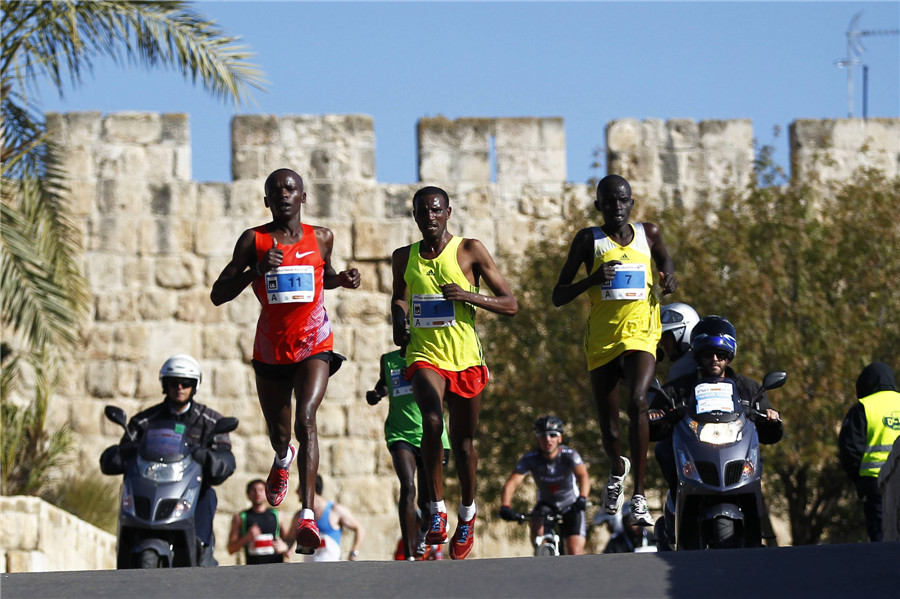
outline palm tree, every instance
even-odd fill
[[[246,60],[252,55],[201,15],[188,9],[185,2],[57,1],[2,1],[2,51],[0,55],[0,89],[2,93],[2,201],[0,207],[0,329],[4,341],[0,344],[2,435],[3,492],[40,492],[49,469],[57,464],[71,445],[67,427],[48,434],[44,429],[48,401],[58,378],[58,355],[77,346],[79,325],[91,300],[80,263],[81,236],[67,204],[64,177],[47,136],[45,118],[33,96],[38,78],[47,79],[62,96],[64,84],[79,85],[83,72],[92,70],[92,59],[106,55],[119,64],[141,64],[148,67],[162,66],[177,69],[219,99],[230,99],[239,105],[249,99],[249,88],[263,89],[261,72]],[[38,377],[34,400],[24,407],[9,400],[17,375],[20,354]]]
[[[0,56],[0,85],[2,89],[2,214],[0,218],[0,317],[5,343],[17,342],[31,351],[70,347],[77,341],[77,330],[89,300],[86,282],[80,267],[80,235],[66,206],[64,181],[46,134],[44,117],[33,95],[37,78],[47,79],[62,95],[65,82],[77,87],[84,72],[91,71],[95,57],[108,56],[118,63],[176,68],[218,98],[231,99],[239,105],[249,99],[249,88],[263,89],[260,70],[246,61],[252,55],[205,17],[189,9],[186,2],[138,1],[82,1],[20,2],[2,1],[2,52]]]

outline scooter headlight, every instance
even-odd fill
[[[144,477],[150,480],[161,483],[176,482],[181,480],[186,469],[191,463],[191,459],[186,459],[182,461],[169,463],[151,461],[138,456],[137,460],[137,464]]]
[[[759,452],[757,447],[751,447],[745,460],[741,476],[740,482],[744,482],[752,478],[756,474],[757,468],[762,465],[759,462]]]
[[[176,504],[172,511],[171,518],[178,519],[188,512],[194,504],[198,495],[200,487],[198,486],[190,486],[184,493],[181,498]]]
[[[685,449],[678,449],[677,454],[678,465],[682,475],[689,479],[701,482],[701,478],[691,457]]]
[[[127,515],[135,516],[135,508],[133,495],[131,491],[130,486],[126,481],[123,485],[121,500],[121,512]]]
[[[698,437],[701,442],[707,443],[713,445],[722,445],[735,443],[740,440],[743,428],[743,420],[739,419],[730,422],[712,423],[707,423],[700,425]]]

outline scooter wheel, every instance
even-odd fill
[[[154,549],[144,549],[138,557],[138,567],[141,569],[155,569],[160,567],[161,560],[159,555]]]
[[[713,523],[712,538],[715,548],[725,549],[737,547],[738,542],[735,522],[729,518],[723,517],[717,517]]]

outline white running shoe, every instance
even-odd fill
[[[644,527],[653,526],[654,522],[650,516],[646,498],[640,494],[636,494],[631,498],[630,509],[631,513],[630,515],[632,524]]]
[[[620,476],[610,474],[604,496],[604,508],[607,514],[614,515],[620,511],[624,502],[624,497],[623,492],[624,482],[630,471],[630,462],[627,457],[621,456],[624,467],[624,473]]]

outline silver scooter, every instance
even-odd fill
[[[742,402],[735,390],[730,398],[719,397],[709,401],[697,397],[699,387],[695,389],[684,416],[674,429],[672,436],[678,481],[677,497],[673,504],[671,496],[667,497],[665,515],[661,523],[669,533],[657,527],[657,536],[671,537],[672,528],[677,550],[716,548],[759,547],[762,543],[762,520],[764,512],[761,484],[763,470],[758,435],[752,418],[766,416],[758,411],[758,403],[763,391],[780,387],[786,382],[786,372],[771,372],[765,375],[761,389],[748,403]],[[650,389],[675,403],[655,381]]]
[[[171,421],[157,421],[151,423],[140,441],[136,455],[126,461],[122,489],[117,535],[117,569],[197,566],[200,562],[201,544],[195,534],[195,516],[197,501],[203,484],[203,467],[191,455],[193,447],[188,444],[184,424]],[[127,418],[124,411],[114,406],[106,406],[105,415],[109,420],[123,427],[131,441],[135,441],[127,427]],[[238,419],[224,416],[214,425],[214,435],[231,432],[238,427]]]

